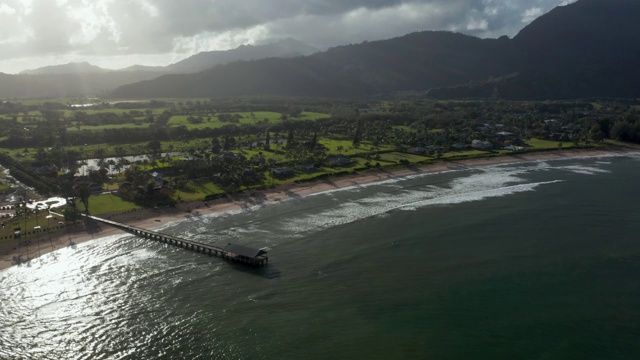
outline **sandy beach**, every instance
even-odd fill
[[[632,153],[640,153],[640,147],[629,146],[603,149],[585,150],[564,150],[517,154],[486,158],[444,161],[420,167],[373,171],[360,174],[338,177],[305,184],[289,184],[266,190],[248,192],[240,195],[207,202],[199,201],[182,203],[171,209],[145,209],[125,214],[106,216],[111,220],[150,229],[158,228],[169,222],[178,221],[192,217],[233,210],[295,198],[330,190],[400,178],[408,176],[454,170],[461,170],[493,165],[542,160],[550,160],[609,155],[622,155]],[[94,239],[121,234],[120,230],[104,225],[93,223],[68,226],[63,230],[27,239],[28,244],[20,244],[17,240],[0,242],[0,270],[6,269],[12,266],[29,262],[46,253]]]

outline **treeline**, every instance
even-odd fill
[[[611,137],[618,140],[628,142],[636,143],[640,143],[640,120],[638,115],[634,116],[630,116],[623,120],[618,121],[614,123],[611,129]]]

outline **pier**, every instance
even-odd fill
[[[117,222],[89,215],[82,215],[85,217],[93,220],[119,229],[140,237],[192,251],[222,258],[228,261],[258,267],[268,265],[268,258],[266,251],[239,245],[229,244],[223,248],[217,246],[184,239],[178,237]]]

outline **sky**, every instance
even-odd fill
[[[322,49],[333,46],[391,38],[418,31],[433,30],[454,31],[485,38],[495,38],[505,35],[512,37],[521,29],[537,17],[560,5],[565,5],[576,0],[0,0],[0,72],[11,73],[52,65],[86,61],[104,68],[117,69],[133,65],[165,66],[202,51],[225,50],[248,44],[259,45],[291,37]]]

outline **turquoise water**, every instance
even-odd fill
[[[270,267],[258,271],[131,236],[105,238],[59,250],[25,265],[0,272],[0,359],[136,359],[175,358],[198,359],[515,359],[640,359],[640,235],[639,206],[640,156],[625,156],[535,162],[410,176],[399,180],[329,192],[207,217],[199,216],[164,227],[164,232],[215,244],[236,243],[270,250]]]

